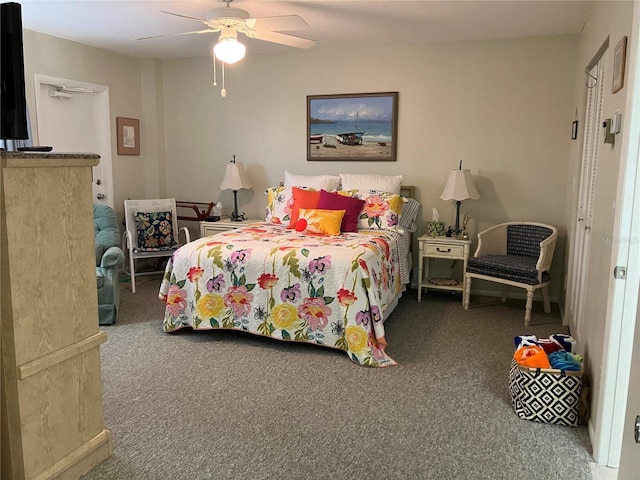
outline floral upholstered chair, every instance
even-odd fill
[[[120,302],[119,267],[123,264],[124,254],[119,246],[120,236],[116,212],[110,206],[99,204],[94,204],[94,224],[95,242],[96,272],[98,296],[99,325],[107,325],[115,323]]]
[[[472,279],[475,278],[503,284],[502,301],[505,302],[508,287],[513,286],[526,289],[527,295],[524,323],[527,327],[530,322],[534,291],[541,289],[545,314],[551,312],[547,288],[550,282],[550,270],[557,237],[557,229],[549,225],[531,222],[509,222],[494,226],[478,234],[478,246],[473,258],[469,259],[465,274],[464,308],[468,309]]]

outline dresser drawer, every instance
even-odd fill
[[[449,258],[452,257],[458,257],[462,258],[464,251],[464,246],[460,245],[441,245],[427,244],[424,250],[424,254],[430,257],[436,257],[440,256]]]

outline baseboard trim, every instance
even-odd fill
[[[499,291],[488,289],[478,289],[472,288],[471,295],[474,296],[478,296],[496,298],[501,298],[502,293]],[[520,289],[516,287],[512,287],[508,290],[507,297],[509,299],[522,300],[526,301],[526,292],[524,289]],[[542,302],[542,296],[539,290],[534,293],[534,301],[538,301]],[[550,303],[556,303],[560,304],[558,295],[550,295]],[[411,284],[411,288],[417,290],[418,286],[416,282],[412,278]],[[425,284],[422,289],[428,288]],[[563,314],[562,318],[564,318]]]
[[[510,299],[521,300],[526,301],[526,291],[523,289],[519,289],[515,287],[510,288],[507,294],[507,298]],[[479,290],[473,288],[470,295],[474,296],[493,297],[497,298],[501,298],[502,294],[494,290],[487,290],[483,289]],[[543,301],[541,293],[537,290],[534,294],[534,301]],[[558,296],[549,296],[550,303],[559,303]]]

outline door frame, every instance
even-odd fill
[[[45,75],[38,74],[34,74],[34,82],[36,106],[36,123],[39,129],[39,123],[37,120],[37,105],[42,103],[41,97],[42,93],[42,87],[52,85],[62,85],[92,89],[98,100],[98,137],[99,151],[90,153],[97,153],[100,157],[100,167],[103,177],[107,175],[108,181],[104,182],[106,189],[104,193],[106,197],[106,203],[113,208],[114,206],[114,192],[113,179],[112,156],[111,127],[109,101],[109,87],[104,85],[95,84],[87,82],[67,79]]]
[[[611,275],[608,286],[610,299],[607,308],[603,363],[601,372],[602,384],[600,391],[598,418],[598,430],[592,438],[594,461],[617,469],[620,464],[623,436],[633,350],[633,343],[638,311],[638,293],[640,286],[640,250],[638,246],[640,239],[640,222],[638,214],[640,206],[640,169],[637,162],[640,157],[640,53],[639,43],[640,5],[636,4],[634,10],[628,60],[627,86],[624,112],[626,132],[622,134],[621,156],[614,222],[614,238],[619,239],[614,243],[611,261]],[[613,271],[616,266],[625,266],[627,271],[625,279],[614,279]]]

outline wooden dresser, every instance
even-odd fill
[[[100,356],[100,345],[106,341],[106,334],[98,328],[92,189],[92,167],[98,163],[100,156],[92,154],[56,154],[0,152],[1,324],[2,363],[1,420],[1,479],[77,479],[112,454],[111,434],[104,426]]]

